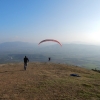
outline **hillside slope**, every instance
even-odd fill
[[[91,70],[89,70],[75,66],[61,64],[47,63],[42,63],[37,62],[33,63],[29,63],[26,71],[23,70],[23,63],[19,63],[1,64],[0,67],[0,100],[100,100],[100,73],[95,72]],[[70,74],[74,74],[72,73],[78,74],[82,77],[78,77],[70,76]]]

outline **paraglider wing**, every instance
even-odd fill
[[[62,46],[62,45],[59,41],[52,39],[44,39],[46,40],[42,40],[38,45],[42,43],[43,42],[51,41],[56,42]]]

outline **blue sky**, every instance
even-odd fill
[[[100,44],[100,0],[0,0],[0,43],[2,42],[17,41],[21,41],[28,42],[37,43],[44,39],[54,39],[58,40],[62,43],[67,43],[72,42],[98,44]]]

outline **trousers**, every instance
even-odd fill
[[[28,63],[25,63],[24,61],[24,70],[26,70],[27,66]]]

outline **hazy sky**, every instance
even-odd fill
[[[50,38],[58,40],[62,43],[75,42],[79,42],[96,43],[100,44],[100,0],[0,0],[0,42],[15,41],[21,41],[32,42],[34,43],[39,42],[43,39],[48,39]]]

